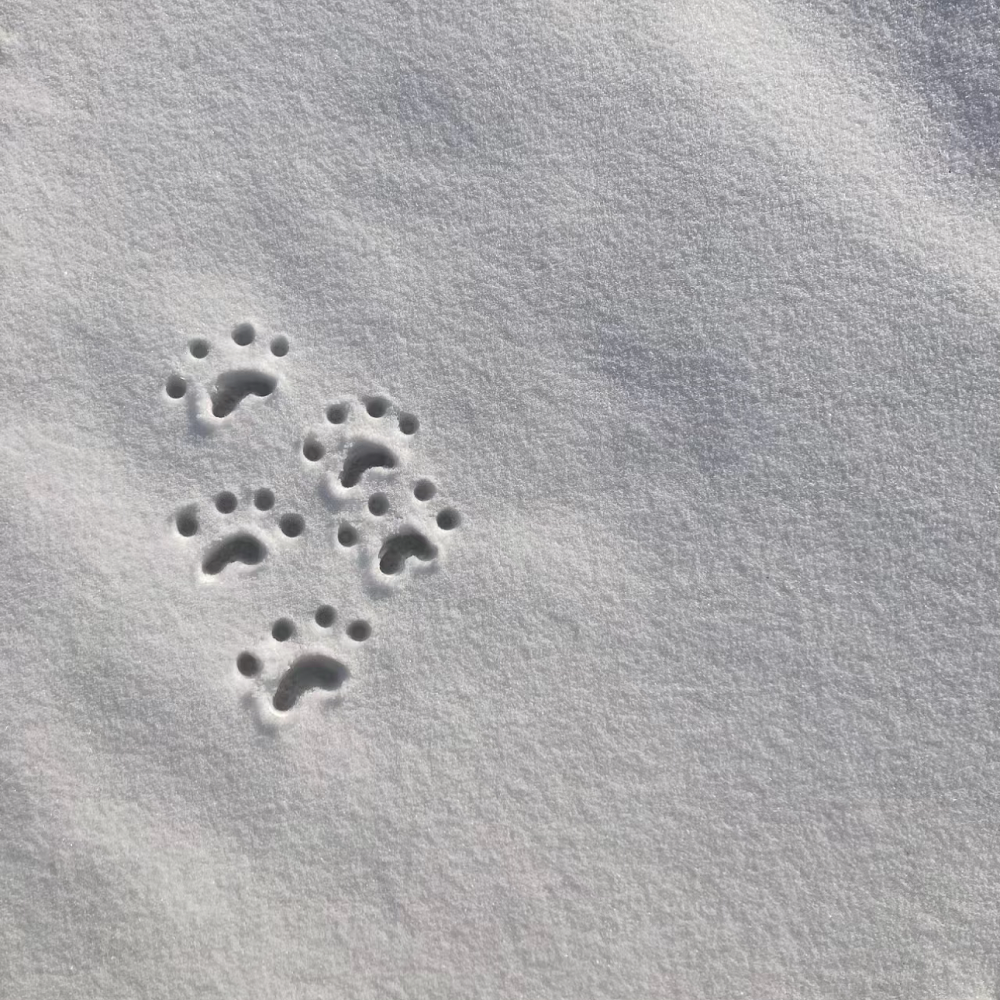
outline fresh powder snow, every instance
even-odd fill
[[[99,3],[11,0],[0,6],[0,582],[0,998],[15,1000],[328,1000],[332,998],[634,1000],[983,1000],[1000,996],[1000,644],[997,558],[1000,443],[1000,6],[993,0],[640,0],[450,4],[417,0]]]

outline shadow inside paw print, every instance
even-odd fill
[[[398,461],[396,455],[387,447],[377,442],[357,441],[350,445],[344,458],[339,477],[340,484],[345,488],[352,488],[360,483],[364,474],[373,469],[394,469]]]
[[[312,691],[337,692],[352,675],[343,660],[332,654],[340,650],[328,648],[348,643],[355,648],[366,641],[373,632],[367,620],[356,619],[347,624],[342,637],[337,637],[333,631],[338,615],[331,605],[321,605],[302,633],[291,618],[279,618],[272,625],[270,642],[263,651],[244,650],[236,657],[236,669],[242,677],[255,683],[258,695],[262,696],[273,712],[282,715],[286,714],[307,694]],[[285,651],[290,645],[291,653]]]
[[[434,559],[437,555],[437,548],[420,531],[408,530],[390,536],[381,547],[378,558],[379,571],[385,575],[395,575],[403,571],[407,559],[412,557],[424,562]]]
[[[262,359],[257,367],[248,367],[241,355],[259,341],[257,331],[253,324],[244,321],[232,329],[229,344],[223,344],[214,351],[207,339],[200,337],[192,338],[188,343],[188,353],[193,363],[200,367],[202,362],[209,364],[218,355],[222,370],[200,383],[175,372],[168,377],[165,389],[168,398],[174,400],[189,397],[197,417],[203,421],[219,421],[231,416],[245,400],[251,397],[264,398],[273,395],[280,381],[274,370],[274,359],[283,359],[291,349],[288,338],[281,333],[271,338],[267,348],[272,360]],[[193,384],[198,391],[189,392]]]
[[[218,536],[205,546],[200,561],[201,572],[207,577],[216,577],[229,567],[235,565],[254,567],[264,562],[270,550],[266,539],[270,536],[276,539],[275,527],[285,539],[297,539],[305,529],[305,519],[296,512],[285,512],[274,520],[275,495],[270,489],[260,488],[253,493],[251,514],[243,516],[243,523],[234,523],[231,517],[239,508],[239,501],[234,493],[224,490],[216,495],[213,502],[214,510],[202,515],[197,505],[188,505],[177,512],[174,521],[177,534],[183,538],[191,538],[204,533],[205,521],[210,533]]]

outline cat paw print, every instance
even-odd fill
[[[286,616],[273,621],[269,638],[253,649],[240,652],[235,661],[236,671],[251,687],[247,698],[255,704],[261,722],[272,722],[284,718],[298,705],[315,697],[314,693],[330,696],[338,692],[352,675],[346,661],[355,659],[361,646],[372,636],[372,628],[368,620],[356,618],[342,623],[336,609],[325,603],[316,609],[310,621],[301,626]]]
[[[204,337],[193,337],[187,344],[187,376],[176,371],[169,376],[164,387],[167,400],[178,401],[186,399],[193,415],[203,426],[214,427],[223,424],[247,400],[270,397],[277,390],[281,362],[290,351],[289,339],[282,333],[267,338],[262,337],[252,322],[242,322],[233,328],[228,340],[214,346]]]
[[[459,511],[441,500],[436,482],[412,471],[417,463],[419,420],[413,413],[398,410],[385,396],[369,396],[357,401],[337,401],[326,407],[325,422],[308,433],[301,442],[301,460],[306,467],[320,470],[320,488],[328,507],[338,519],[337,542],[345,549],[357,549],[359,561],[373,582],[390,585],[409,571],[418,572],[435,569],[452,533],[461,523]]]
[[[250,496],[244,497],[242,506],[235,493],[224,490],[215,495],[210,508],[204,509],[193,503],[182,508],[174,516],[174,528],[180,539],[196,539],[202,543],[199,558],[200,573],[205,580],[217,578],[231,567],[252,568],[260,566],[279,545],[294,543],[305,531],[305,519],[298,512],[285,512],[278,515],[275,511],[276,501],[274,492],[268,488],[258,488]]]
[[[379,521],[368,567],[382,583],[403,573],[409,568],[418,573],[422,563],[430,569],[446,544],[449,534],[461,525],[462,517],[456,508],[437,502],[437,487],[431,479],[420,478],[410,484],[410,492],[396,491],[401,498],[394,504],[384,492],[375,492],[368,499],[368,513]]]

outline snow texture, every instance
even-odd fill
[[[0,8],[0,342],[5,360],[0,408],[0,996],[14,1000],[469,998],[795,998],[995,999],[1000,975],[1000,640],[997,627],[1000,257],[1000,6],[993,0],[711,0],[450,4],[417,0],[98,3],[11,0]]]

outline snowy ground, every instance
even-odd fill
[[[1000,7],[991,1],[719,0],[431,5],[409,0],[116,4],[13,0],[0,10],[0,342],[6,359],[0,403],[0,998],[47,998],[678,998],[994,998],[1000,981],[1000,637],[997,630],[1000,254]]]

